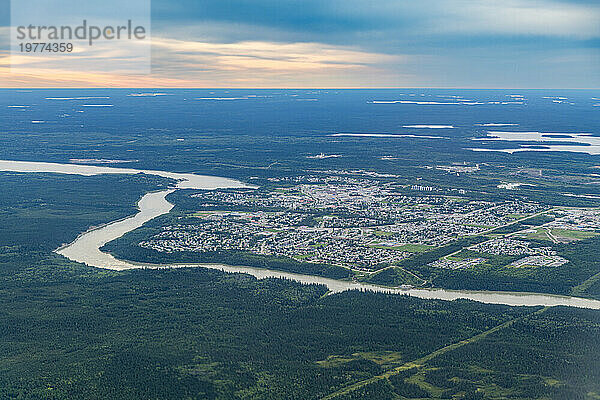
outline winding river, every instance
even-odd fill
[[[161,265],[137,263],[116,259],[112,255],[99,251],[103,245],[141,226],[146,222],[169,212],[174,206],[165,199],[167,195],[178,189],[186,188],[195,189],[241,188],[250,186],[232,179],[192,174],[83,165],[36,162],[8,161],[0,160],[0,171],[33,173],[38,172],[72,174],[88,176],[102,174],[132,174],[143,173],[175,179],[179,182],[174,188],[157,192],[146,193],[138,202],[139,211],[136,215],[110,223],[83,233],[73,242],[56,250],[56,252],[72,260],[95,267],[116,270],[122,270],[138,268],[161,268],[198,267],[221,270],[232,273],[245,273],[260,279],[271,277],[292,279],[299,282],[326,285],[332,293],[353,289],[402,294],[427,299],[439,299],[446,300],[467,299],[490,304],[500,304],[514,306],[568,306],[592,309],[600,309],[600,301],[582,298],[531,293],[447,290],[441,289],[393,289],[357,282],[343,281],[320,277],[249,267],[212,264],[187,264]]]

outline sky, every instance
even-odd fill
[[[63,59],[46,63],[29,63],[9,54],[10,11],[8,0],[0,0],[0,87],[123,87],[300,88],[413,87],[460,88],[600,88],[600,0],[280,0],[152,0],[152,61],[150,74],[131,74],[121,71],[98,71],[77,69]],[[115,59],[124,55],[109,53]]]

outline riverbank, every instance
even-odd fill
[[[217,269],[232,273],[246,273],[259,279],[270,278],[284,278],[308,284],[319,284],[327,286],[332,293],[336,293],[351,290],[360,290],[407,295],[425,299],[434,299],[449,300],[466,299],[491,304],[500,304],[514,306],[567,306],[594,309],[600,309],[600,301],[582,298],[534,293],[477,291],[434,289],[396,289],[358,282],[337,280],[314,276],[250,267],[213,264],[179,264],[161,265],[131,262],[117,259],[110,254],[99,251],[103,245],[122,236],[149,221],[170,211],[174,206],[165,199],[167,195],[180,188],[201,189],[209,190],[221,188],[253,188],[241,182],[226,178],[189,174],[182,174],[166,172],[91,166],[87,165],[22,162],[16,161],[0,161],[0,170],[31,173],[36,172],[77,174],[82,175],[91,175],[107,173],[118,173],[127,174],[146,173],[175,179],[179,182],[175,188],[158,192],[150,192],[143,196],[138,203],[139,212],[131,217],[112,222],[82,234],[73,242],[54,251],[74,261],[95,267],[114,270],[124,270],[138,268],[195,267]]]

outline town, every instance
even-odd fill
[[[282,186],[258,190],[248,189],[205,191],[191,195],[198,211],[179,218],[180,222],[162,226],[160,232],[140,242],[139,247],[167,253],[241,251],[263,256],[285,257],[305,262],[330,264],[365,272],[374,272],[396,264],[414,255],[447,245],[461,238],[480,236],[486,240],[430,263],[431,267],[453,269],[473,268],[498,255],[517,258],[506,267],[541,266],[559,266],[569,261],[556,256],[551,246],[530,243],[532,239],[544,239],[553,242],[593,235],[600,229],[600,213],[596,210],[553,208],[542,204],[516,201],[483,201],[461,196],[456,193],[424,193],[410,185],[381,184],[372,180],[340,175],[314,176],[276,180]],[[504,234],[496,234],[500,229],[530,218],[544,215],[550,222]],[[466,250],[471,256],[462,256]]]

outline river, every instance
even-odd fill
[[[467,299],[490,304],[500,304],[514,306],[568,306],[592,309],[600,309],[600,301],[596,300],[573,297],[531,293],[476,291],[433,289],[394,289],[357,282],[343,281],[326,278],[251,267],[221,265],[215,264],[177,264],[165,266],[131,262],[116,259],[112,255],[99,251],[103,245],[124,235],[156,217],[168,213],[174,206],[165,199],[167,195],[178,189],[186,188],[193,189],[207,189],[252,187],[236,180],[225,178],[184,173],[92,166],[88,165],[11,161],[0,160],[0,171],[25,172],[30,173],[41,172],[85,175],[112,174],[132,174],[143,173],[171,178],[179,181],[175,188],[156,192],[147,193],[138,202],[139,211],[136,215],[104,225],[81,234],[75,241],[56,250],[60,254],[71,260],[104,269],[123,270],[138,268],[164,268],[197,267],[216,269],[232,273],[245,273],[260,279],[271,277],[292,279],[297,282],[326,285],[332,293],[355,289],[408,295],[420,298],[448,300]]]

